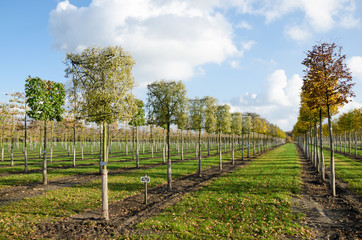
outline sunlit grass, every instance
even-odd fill
[[[217,179],[208,186],[192,195],[188,194],[181,202],[174,206],[168,208],[161,214],[138,225],[139,230],[152,232],[152,235],[138,236],[128,236],[124,238],[131,238],[152,239],[156,238],[165,239],[265,239],[298,238],[308,237],[308,230],[296,223],[295,218],[291,211],[291,196],[301,190],[300,167],[295,145],[289,144],[278,148],[261,157],[256,159],[249,165],[233,173]]]

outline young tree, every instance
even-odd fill
[[[215,98],[207,96],[206,98],[205,96],[205,102],[206,106],[205,109],[205,131],[207,132],[208,136],[208,157],[210,154],[210,139],[209,135],[215,132],[216,130],[216,125],[217,121],[216,118],[215,113],[217,109],[217,101]]]
[[[42,168],[43,174],[43,184],[47,186],[47,164],[46,160],[47,138],[47,122],[54,120],[60,121],[62,117],[64,110],[62,106],[64,105],[65,92],[63,84],[51,81],[43,80],[37,77],[33,78],[29,76],[26,80],[25,89],[26,101],[30,109],[28,112],[28,116],[36,120],[40,120],[44,122],[44,139],[43,164]]]
[[[344,113],[338,118],[337,123],[339,128],[344,131],[348,131],[349,135],[348,140],[349,138],[349,152],[351,155],[351,132],[354,131],[355,135],[355,155],[357,155],[357,133],[362,127],[362,108],[358,108],[360,109],[354,109],[346,113]]]
[[[205,114],[206,102],[207,98],[199,99],[200,98],[196,98],[188,101],[190,101],[190,112],[189,110],[190,116],[190,128],[198,132],[198,162],[199,160],[198,169],[198,174],[200,178],[201,176],[201,162],[202,158],[201,149],[201,132],[204,127],[205,123]]]
[[[216,126],[216,130],[219,136],[219,170],[222,171],[222,149],[221,145],[222,145],[221,137],[221,133],[226,133],[224,134],[230,133],[231,129],[231,116],[229,110],[230,112],[230,106],[225,104],[226,105],[219,105],[215,113],[217,122]]]
[[[131,56],[120,47],[108,47],[104,48],[95,47],[85,49],[82,53],[78,54],[68,53],[66,59],[67,66],[66,73],[68,77],[72,77],[73,86],[77,96],[81,96],[80,103],[81,101],[80,110],[81,116],[90,122],[94,122],[103,126],[103,137],[102,152],[103,156],[102,171],[102,218],[107,220],[109,219],[108,194],[108,173],[107,169],[108,155],[108,125],[118,120],[123,121],[127,121],[133,116],[134,104],[133,95],[131,91],[134,87],[134,80],[131,72],[134,62]]]
[[[179,112],[179,116],[177,118],[177,126],[179,130],[180,128],[181,142],[181,160],[184,160],[184,145],[183,132],[186,128],[188,124],[188,120],[187,109],[183,109],[186,111],[183,111]]]
[[[307,93],[309,100],[309,107],[316,108],[323,106],[327,108],[327,113],[328,123],[331,154],[330,162],[331,174],[330,183],[331,193],[332,197],[336,195],[335,188],[335,174],[334,151],[333,134],[331,122],[331,107],[335,106],[339,107],[349,102],[349,98],[355,96],[351,88],[353,86],[351,73],[345,62],[346,55],[342,54],[342,48],[333,43],[320,43],[322,44],[314,45],[312,50],[307,52],[307,56],[301,64],[306,65],[304,83],[302,89]]]
[[[9,112],[10,116],[9,121],[10,119],[10,141],[11,159],[11,166],[15,165],[14,164],[14,137],[16,129],[16,127],[19,121],[19,117],[20,111],[19,111],[21,106],[20,105],[22,102],[22,94],[19,92],[13,92],[15,93],[7,94],[5,95],[10,95],[11,97],[9,100],[9,106],[11,110]]]
[[[233,166],[235,164],[234,155],[234,144],[235,140],[234,139],[235,135],[240,136],[242,132],[242,123],[243,119],[242,118],[242,114],[238,112],[231,114],[231,124],[232,142],[232,162]]]
[[[181,81],[177,82],[173,81],[168,82],[161,80],[162,81],[157,81],[147,86],[148,91],[147,94],[147,108],[149,119],[149,121],[153,121],[153,124],[166,128],[167,130],[166,140],[168,149],[167,158],[167,187],[168,191],[172,191],[171,180],[172,182],[171,173],[170,143],[170,126],[177,123],[177,117],[180,116],[180,112],[184,112],[187,105],[186,90],[184,85]]]
[[[0,119],[1,137],[1,161],[4,161],[4,146],[5,134],[6,128],[8,124],[10,113],[10,109],[8,104],[4,103],[0,103]]]
[[[136,113],[133,117],[129,123],[129,125],[134,126],[136,129],[136,167],[139,168],[139,133],[138,128],[141,126],[145,125],[145,113],[143,108],[144,106],[143,100],[135,99]]]

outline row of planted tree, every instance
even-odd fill
[[[334,151],[351,155],[357,156],[361,156],[362,154],[362,108],[357,109],[353,109],[347,112],[342,114],[337,118],[332,120],[332,124],[334,145]],[[316,137],[318,138],[322,137],[322,141],[318,141],[322,143],[323,147],[329,149],[330,147],[329,141],[330,139],[329,137],[328,124],[322,124],[322,133],[318,134],[320,131],[318,123],[314,127],[309,129],[309,131],[304,131],[303,139],[301,137],[301,141],[310,143],[310,145],[313,141],[312,139]]]
[[[47,136],[50,153],[50,161],[52,161],[52,148],[60,144],[65,152],[68,156],[72,155],[75,160],[77,155],[77,158],[83,160],[83,154],[94,154],[99,150],[100,142],[102,141],[100,128],[89,125],[85,125],[80,121],[76,124],[71,124],[68,128],[64,128],[63,123],[71,120],[68,118],[63,118],[62,122],[49,122],[50,128],[51,129]],[[128,125],[119,126],[117,123],[109,124],[109,144],[125,155],[133,154],[133,160],[138,151],[154,153],[165,148],[166,130],[156,126],[144,126],[137,128]],[[19,122],[16,126],[13,137],[11,137],[9,128],[3,129],[1,149],[2,149],[1,160],[3,162],[9,159],[12,166],[15,155],[24,156],[29,151],[38,151],[40,159],[42,154],[43,131],[42,122],[30,120],[27,125],[27,131],[24,127],[24,124]],[[255,152],[260,152],[260,148],[263,148],[270,143],[274,141],[272,135],[268,134],[263,134],[252,131],[244,126],[244,128],[240,135],[221,134],[222,142],[230,150],[232,146],[232,141],[239,146],[243,145],[255,154]],[[197,144],[198,138],[197,132],[190,130],[183,130],[171,129],[170,134],[170,140],[176,150],[182,155],[182,150],[185,146],[189,153]],[[201,142],[204,150],[210,150],[210,145],[214,145],[217,143],[218,135],[204,132],[201,135]],[[23,144],[25,141],[25,130],[27,133],[27,145]],[[254,125],[250,116],[246,117],[251,120],[251,126]],[[109,147],[109,153],[112,154],[112,147]],[[181,133],[183,137],[183,141],[181,143]],[[28,151],[24,150],[26,145]],[[136,144],[139,145],[137,150]]]
[[[351,97],[355,96],[352,90],[353,85],[351,73],[345,62],[346,57],[342,52],[342,48],[333,43],[321,43],[314,46],[312,50],[307,52],[307,56],[302,63],[306,67],[301,94],[301,103],[298,120],[294,127],[293,132],[299,145],[304,152],[308,159],[310,159],[320,174],[321,178],[325,181],[325,168],[323,152],[323,147],[327,147],[331,152],[330,163],[330,189],[332,197],[336,195],[335,180],[335,167],[334,152],[337,151],[345,152],[348,144],[348,152],[351,153],[353,148],[356,156],[361,148],[361,143],[362,109],[355,109],[341,115],[338,119],[332,120],[332,116],[338,113],[338,111],[342,106],[350,101]],[[327,119],[327,123],[323,125],[324,119]]]
[[[66,61],[66,75],[69,79],[66,91],[63,84],[30,77],[26,81],[24,95],[18,93],[12,94],[11,103],[1,105],[2,147],[4,140],[10,143],[10,151],[13,156],[14,139],[24,142],[25,165],[27,160],[27,144],[32,147],[37,142],[43,142],[43,183],[47,185],[47,154],[50,146],[50,153],[54,142],[73,143],[73,163],[75,167],[76,142],[80,142],[81,149],[85,143],[96,142],[100,143],[100,169],[102,177],[102,218],[108,219],[107,166],[110,144],[115,142],[124,143],[126,153],[128,146],[128,136],[132,136],[135,142],[137,167],[139,167],[139,157],[140,139],[144,142],[151,142],[151,152],[155,141],[161,142],[167,165],[167,188],[171,191],[171,143],[179,142],[182,155],[185,142],[196,144],[199,164],[198,172],[201,176],[201,156],[203,141],[207,142],[207,146],[211,143],[217,142],[219,156],[219,167],[222,171],[222,144],[227,140],[233,151],[237,139],[243,149],[245,145],[250,146],[253,141],[253,148],[261,150],[284,141],[286,136],[282,130],[253,113],[231,113],[228,105],[219,105],[214,97],[208,97],[191,99],[187,98],[184,84],[180,81],[157,81],[147,86],[147,101],[145,107],[143,101],[135,98],[132,92],[135,84],[131,71],[134,63],[132,56],[119,47],[111,47],[103,48],[93,47],[76,54],[67,54]],[[67,94],[67,114],[64,108],[66,92]],[[27,117],[32,120],[28,125]],[[69,147],[64,147],[70,152]]]

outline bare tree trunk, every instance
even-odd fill
[[[135,145],[134,147],[135,143],[135,129],[133,126],[132,133],[132,160],[135,160]]]
[[[208,143],[207,141],[208,156],[210,156],[210,137],[208,133],[207,135],[207,139]]]
[[[102,145],[103,147],[102,142],[102,130],[103,126],[101,124],[100,126],[100,130],[99,141],[100,147],[99,152],[99,174],[102,174],[102,166],[100,164],[102,162],[103,156]]]
[[[43,160],[43,166],[42,164],[43,168],[42,167],[43,175],[43,185],[47,185],[47,167],[46,156],[47,142],[47,138],[46,140],[47,134],[47,122],[45,119],[44,124],[44,143]]]
[[[202,175],[201,162],[202,158],[201,151],[201,127],[199,130],[199,137],[198,141],[199,143],[198,160],[199,160],[198,165],[198,176],[201,177]]]
[[[171,162],[170,153],[170,123],[167,123],[167,190],[170,191],[172,190],[172,184],[171,186],[172,178]]]
[[[242,132],[242,141],[241,145],[242,149],[242,160],[244,160],[244,135]]]
[[[76,160],[75,162],[76,158],[76,123],[74,119],[73,130],[73,167],[77,166],[76,165]]]
[[[136,167],[139,168],[139,139],[138,132],[138,128],[136,125]]]
[[[357,156],[357,133],[355,130],[354,134],[355,138],[354,136],[355,144],[355,156]]]
[[[102,167],[102,213],[101,218],[107,220],[109,220],[109,214],[108,195],[108,176],[107,165],[105,164]],[[103,121],[103,158],[105,163],[107,163],[108,161],[108,153],[107,149],[108,139],[108,130],[107,123]]]
[[[334,198],[336,196],[335,179],[335,168],[334,151],[333,132],[332,126],[331,123],[330,107],[331,106],[327,105],[328,117],[328,124],[330,143],[330,150],[331,154],[330,161],[330,170],[331,174],[330,179],[330,186],[331,194]],[[327,101],[328,103],[328,99],[327,97]]]
[[[221,138],[221,132],[219,132],[219,171],[222,171],[222,153]]]
[[[184,160],[184,144],[183,135],[183,131],[181,128],[181,160]]]
[[[24,140],[23,144],[24,152],[24,170],[26,174],[28,171],[28,166],[27,149],[27,116],[25,113],[24,126]]]
[[[234,152],[234,133],[232,136],[232,165],[235,165]]]
[[[324,162],[323,147],[323,141],[322,137],[323,139],[322,128],[322,110],[320,107],[320,117],[319,121],[320,120],[319,124],[320,130],[320,164],[321,164],[320,166],[321,170],[320,168],[321,176],[322,180],[325,180],[325,166]]]
[[[348,136],[348,140],[349,150],[349,154],[351,154],[351,144],[352,146],[351,141],[351,131],[349,131]]]
[[[250,156],[250,131],[248,134],[248,143],[247,154],[247,158],[251,157]]]
[[[318,147],[317,126],[317,122],[315,122],[314,127],[314,151],[315,163],[315,167],[319,173],[319,166]]]
[[[14,143],[13,130],[11,130],[11,147],[10,151],[11,155],[10,153],[11,157],[11,166],[14,166],[14,145],[13,147]]]

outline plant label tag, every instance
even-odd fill
[[[106,166],[107,164],[107,162],[100,162],[100,166]]]
[[[142,176],[141,178],[141,182],[145,183],[149,183],[150,181],[150,177],[148,176]]]

